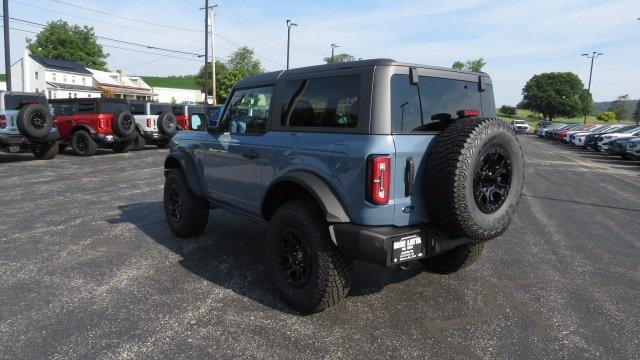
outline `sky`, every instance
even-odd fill
[[[216,58],[225,59],[239,46],[248,46],[254,49],[265,70],[284,69],[286,61],[286,19],[291,19],[300,25],[291,30],[291,68],[319,64],[331,51],[330,44],[335,43],[340,46],[337,51],[351,54],[358,58],[392,58],[399,61],[449,67],[456,60],[464,61],[482,57],[488,62],[484,70],[492,77],[497,105],[516,105],[521,99],[522,86],[536,73],[574,71],[587,86],[590,62],[580,54],[597,51],[605,54],[595,61],[592,90],[595,101],[607,101],[624,94],[640,99],[640,11],[640,0],[533,0],[511,1],[461,0],[435,1],[428,0],[360,1],[316,1],[210,0],[217,4],[215,22],[216,29],[215,48]],[[204,12],[198,8],[204,7],[204,0],[113,0],[109,1],[53,0],[10,0],[10,17],[41,23],[62,19],[74,24],[94,26],[95,35],[198,54],[204,54]],[[204,59],[185,54],[166,56],[161,51],[99,39],[110,56],[107,60],[109,69],[137,75],[177,75],[196,74]],[[11,59],[13,63],[23,56],[27,37],[34,37],[40,26],[11,20]],[[80,9],[67,4],[79,5],[91,10]]]

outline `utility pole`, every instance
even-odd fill
[[[215,4],[210,7],[211,11],[211,40],[212,74],[212,104],[215,105],[217,104],[216,87],[216,71],[215,67],[216,63],[215,48],[215,16],[214,11],[218,4]]]
[[[291,27],[295,26],[299,26],[297,24],[292,22],[291,20],[287,19],[286,22],[288,30],[287,31],[287,56],[286,69],[289,69],[290,57],[290,39]]]
[[[209,11],[207,11],[209,8],[209,0],[204,0],[204,58],[204,103],[206,106],[208,102],[207,99],[207,93],[209,89],[207,86],[207,65],[209,62]],[[200,8],[201,11],[203,8]]]
[[[331,63],[335,62],[334,61],[334,49],[339,47],[339,46],[335,44],[331,44]]]
[[[3,18],[4,40],[5,64],[6,83],[7,85],[7,91],[11,91],[12,89],[11,75],[10,46],[9,21],[9,17],[8,0],[3,0]]]
[[[590,72],[589,76],[588,89],[588,94],[591,95],[591,90],[590,92],[591,86],[592,76],[593,70],[594,60],[600,56],[605,55],[602,53],[598,53],[600,52],[593,51],[591,55],[584,53],[580,56],[584,56],[590,59],[591,59]],[[584,119],[584,124],[586,124],[587,115],[585,110]]]

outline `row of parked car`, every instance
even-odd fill
[[[90,156],[96,153],[98,148],[108,148],[118,153],[142,149],[148,144],[163,148],[167,147],[171,139],[180,130],[200,130],[204,128],[204,122],[215,123],[220,115],[223,106],[176,105],[146,101],[130,101],[112,98],[63,99],[47,100],[44,95],[36,93],[14,92],[0,92],[0,150],[11,153],[26,152],[31,151],[37,159],[51,160],[60,152],[69,147],[75,155]]]
[[[560,124],[548,122],[544,122],[539,125],[535,132],[539,137],[550,139],[597,151],[605,151],[615,155],[621,156],[626,159],[640,160],[640,125],[627,125],[617,124],[613,125],[593,124]]]

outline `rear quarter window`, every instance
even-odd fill
[[[346,76],[339,76],[292,81],[285,85],[285,94],[282,106],[282,113],[281,124],[290,127],[317,128],[354,128],[358,126],[360,102],[360,75],[348,75]]]
[[[130,112],[134,115],[146,115],[146,108],[145,104],[131,104]]]
[[[38,96],[23,94],[17,94],[7,93],[4,95],[5,105],[5,110],[19,110],[23,105],[27,104],[31,104],[35,103],[47,106],[47,102],[45,96]]]

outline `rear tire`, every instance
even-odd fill
[[[43,143],[32,143],[32,152],[36,159],[43,160],[50,160],[56,157],[59,151],[59,146],[58,142],[47,142]]]
[[[497,119],[472,118],[454,121],[437,136],[427,158],[426,175],[426,205],[430,216],[440,228],[456,237],[484,240],[495,238],[506,231],[520,199],[524,181],[524,161],[520,144],[507,124]]]
[[[90,134],[84,130],[79,130],[74,133],[71,137],[70,144],[73,151],[75,155],[82,156],[91,156],[95,154],[97,150],[97,144]]]
[[[140,133],[136,132],[136,138],[134,141],[132,149],[134,151],[140,151],[145,149],[146,145],[146,141],[145,139]]]
[[[300,200],[294,200],[279,207],[272,218],[269,227],[266,248],[266,267],[280,296],[295,309],[303,313],[315,313],[335,305],[346,296],[350,288],[352,273],[352,261],[345,257],[331,241],[327,225],[320,211],[310,203]]]
[[[112,146],[112,150],[116,153],[124,153],[128,152],[132,149],[133,145],[132,141],[120,140],[122,141],[114,142]]]
[[[209,205],[205,200],[197,196],[192,193],[182,172],[180,169],[171,169],[165,180],[164,193],[164,204],[165,216],[171,230],[176,236],[186,238],[199,236],[203,233],[206,227],[209,215]]]
[[[156,141],[156,146],[160,149],[166,149],[169,145],[171,141],[170,139],[162,139]]]
[[[460,246],[434,257],[420,260],[428,271],[440,274],[450,274],[456,272],[469,266],[477,261],[482,253],[484,248],[483,242],[478,244],[469,244]]]

